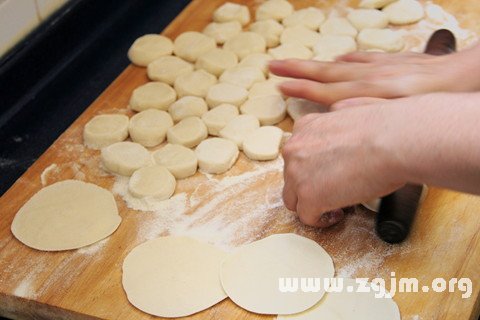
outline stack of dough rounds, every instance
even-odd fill
[[[135,40],[128,52],[128,56],[131,62],[139,66],[146,67],[150,63],[156,59],[162,56],[166,56],[170,55],[173,51],[173,45],[172,41],[168,38],[161,35],[153,34],[147,34]]]
[[[196,173],[198,164],[196,155],[194,151],[188,148],[181,145],[173,144],[167,144],[162,148],[153,153],[153,158],[156,164],[166,167],[175,177],[177,179],[181,179],[186,178],[195,174]]]
[[[130,136],[133,141],[147,147],[152,147],[161,143],[165,140],[167,129],[173,126],[173,120],[167,112],[154,109],[148,109],[135,115],[130,119],[129,130]]]
[[[207,127],[209,135],[218,136],[221,129],[223,129],[227,123],[234,118],[240,114],[237,107],[233,105],[227,104],[222,104],[202,115],[202,119]]]
[[[249,115],[240,115],[227,122],[224,128],[219,131],[219,136],[230,140],[234,142],[240,150],[242,150],[243,142],[246,136],[251,132],[260,127],[259,120],[255,116]]]
[[[217,44],[223,44],[229,39],[234,36],[238,34],[242,31],[242,25],[237,21],[230,21],[228,22],[218,22],[220,23],[214,22],[210,23],[204,28],[203,33],[208,36],[214,39]]]
[[[187,74],[178,77],[175,81],[174,87],[179,97],[190,96],[205,97],[210,87],[217,83],[217,78],[213,75],[203,70],[197,70]]]
[[[253,99],[253,98],[266,96],[277,95],[281,96],[281,93],[278,88],[278,84],[276,81],[269,80],[265,81],[256,83],[250,88],[249,93],[249,99]]]
[[[243,5],[235,4],[237,3],[226,2],[221,6],[214,11],[213,16],[213,20],[216,22],[221,22],[238,21],[242,26],[248,24],[250,21],[250,13],[248,7]]]
[[[101,152],[101,159],[104,166],[108,171],[126,176],[131,176],[136,170],[151,164],[151,156],[147,149],[137,143],[125,141],[126,142],[119,142],[103,148]]]
[[[209,107],[212,108],[222,104],[230,104],[234,105],[238,107],[245,102],[248,96],[248,92],[245,88],[233,85],[226,83],[220,83],[210,87],[206,97],[206,101]]]
[[[196,63],[196,69],[202,69],[213,75],[217,77],[221,75],[225,70],[236,66],[238,62],[238,58],[233,52],[216,48],[204,54],[199,57]]]
[[[388,26],[389,22],[388,16],[383,12],[379,10],[371,9],[357,9],[350,12],[347,17],[350,22],[356,29],[360,31],[366,28],[384,28]]]
[[[175,39],[174,44],[174,54],[190,62],[195,62],[199,56],[215,48],[216,48],[216,42],[214,39],[207,36],[199,32],[190,31],[181,34]]]
[[[266,44],[268,48],[276,47],[280,42],[280,38],[282,31],[283,33],[284,28],[278,21],[271,19],[266,19],[268,20],[263,20],[255,22],[250,25],[249,30],[258,34],[262,36],[265,40]]]
[[[313,7],[309,7],[307,8],[301,9],[284,18],[282,23],[286,27],[292,27],[301,25],[315,31],[319,29],[320,25],[324,22],[325,18],[324,13],[320,9]]]
[[[294,9],[291,3],[286,0],[267,0],[258,7],[256,11],[256,20],[260,20],[273,19],[278,21],[282,21],[285,18],[293,13]]]
[[[352,24],[346,18],[336,17],[330,17],[321,25],[320,30],[322,34],[340,35],[344,35],[353,37],[357,37],[356,36],[358,32]]]
[[[264,53],[255,53],[249,55],[242,59],[240,63],[237,65],[240,67],[255,67],[261,70],[266,75],[268,75],[269,70],[268,69],[268,64],[271,59],[272,61],[272,57],[268,54]]]
[[[298,98],[291,97],[286,100],[287,112],[292,119],[296,121],[302,117],[307,114],[314,113],[320,113],[329,111],[327,107],[309,100]]]
[[[325,61],[334,61],[336,57],[345,54],[353,52],[357,50],[357,46],[356,42],[353,38],[348,36],[330,35],[321,35],[319,40],[313,48],[314,54],[314,60]]]
[[[158,82],[150,82],[137,88],[133,92],[129,103],[131,109],[139,112],[148,109],[152,109],[167,110],[168,106],[176,100],[177,94],[173,88],[168,85],[164,83]]]
[[[175,177],[164,167],[159,165],[153,165],[151,166],[141,168],[135,171],[130,178],[128,187],[129,191],[134,197],[139,198],[152,197],[158,200],[165,200],[170,198],[175,191],[176,183]]]
[[[302,59],[306,60],[310,59],[313,55],[312,51],[306,47],[298,44],[286,43],[288,44],[283,44],[275,48],[271,48],[268,52],[273,58],[278,60],[289,59]]]
[[[253,131],[244,138],[243,145],[243,150],[245,154],[249,159],[254,160],[258,160],[262,161],[269,160],[273,160],[277,158],[279,154],[279,151],[283,136],[283,132],[280,128],[273,126],[265,126],[257,129]]]
[[[380,9],[393,2],[398,1],[396,0],[361,0],[359,6],[360,8],[375,9]]]
[[[271,96],[267,96],[259,97],[247,100],[240,108],[242,114],[249,114],[255,116],[259,120],[262,125],[272,125],[276,124],[280,122],[285,118],[286,114],[286,106],[285,102],[281,96],[277,95],[273,95]]]
[[[405,47],[405,43],[400,33],[396,31],[389,29],[363,29],[360,33],[357,38],[358,44],[360,49],[365,50],[375,49],[379,49],[386,52],[396,52],[400,51]]]
[[[106,115],[98,115],[93,118],[85,125],[83,133],[84,144],[90,148],[98,150],[111,144],[123,141],[128,137],[129,118],[125,115],[115,114],[110,114]]]
[[[148,65],[147,70],[147,74],[149,78],[154,81],[158,81],[173,85],[177,77],[190,73],[194,70],[193,65],[187,62],[180,58],[173,56],[166,56],[155,60]]]
[[[191,148],[196,146],[208,136],[208,132],[206,126],[200,118],[196,117],[189,117],[182,120],[174,126],[168,129],[167,134],[167,139],[169,143],[174,144],[179,144]]]
[[[233,37],[226,41],[223,47],[226,50],[232,51],[237,55],[240,60],[250,54],[255,53],[264,53],[266,49],[266,43],[263,37],[257,33],[251,32],[241,32]]]
[[[238,86],[243,87],[247,89],[251,88],[252,85],[257,82],[265,81],[265,77],[263,72],[259,68],[253,67],[244,67],[239,66],[228,69],[221,76],[219,80],[223,83],[227,83]]]
[[[169,107],[169,112],[174,122],[178,122],[186,118],[193,116],[200,117],[209,110],[205,101],[205,100],[199,97],[191,96],[185,96],[178,100]]]
[[[204,172],[214,174],[220,174],[226,172],[233,166],[237,159],[239,154],[238,148],[236,144],[230,140],[222,138],[210,138],[201,142],[197,147],[195,151],[198,160],[199,168]]]
[[[311,48],[319,41],[320,34],[308,28],[301,25],[296,26],[292,27],[286,27],[281,36],[280,40],[282,44],[288,44],[286,43],[301,45],[306,47]]]
[[[394,25],[402,25],[411,24],[420,21],[424,16],[424,10],[420,2],[416,0],[399,0],[392,3],[383,8],[383,12],[387,15],[390,23]]]

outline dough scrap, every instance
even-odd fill
[[[393,2],[398,1],[396,0],[361,0],[359,6],[360,8],[373,9],[380,9]]]
[[[344,35],[353,37],[357,37],[356,36],[358,32],[356,28],[349,22],[347,18],[339,17],[330,17],[321,25],[320,30],[322,34],[339,35]]]
[[[154,109],[147,109],[133,116],[130,120],[129,130],[132,141],[147,147],[152,147],[161,143],[165,140],[167,129],[173,126],[173,122],[171,117],[167,112]]]
[[[189,117],[182,120],[172,127],[167,130],[167,139],[169,143],[174,144],[179,144],[191,148],[196,146],[202,141],[207,138],[208,134],[207,128],[201,119],[197,117]]]
[[[84,128],[83,135],[84,143],[87,147],[98,150],[111,144],[123,141],[128,137],[129,118],[126,115],[114,114],[97,115],[87,123]]]
[[[301,45],[290,43],[286,43],[274,48],[269,49],[268,52],[273,58],[278,60],[289,59],[310,59],[313,55],[312,51],[306,47]]]
[[[415,0],[399,0],[384,7],[382,11],[387,15],[390,23],[394,25],[403,25],[415,23],[419,21],[423,18],[425,14],[422,5],[419,1]]]
[[[318,41],[320,37],[320,34],[302,25],[291,27],[286,27],[281,36],[280,41],[283,44],[291,43],[292,44],[300,45],[304,46],[308,48],[312,48]]]
[[[280,38],[282,31],[283,33],[284,28],[278,21],[271,19],[256,21],[250,25],[249,30],[258,34],[262,36],[265,40],[268,48],[277,47],[280,42]]]
[[[259,120],[255,116],[251,115],[239,115],[228,122],[222,130],[220,130],[219,135],[220,137],[228,139],[234,142],[240,150],[242,150],[244,138],[251,132],[260,127]]]
[[[131,62],[139,66],[146,67],[150,63],[156,59],[162,56],[167,56],[173,53],[173,42],[168,38],[164,36],[155,34],[147,34],[135,40],[134,42],[128,51],[128,56]]]
[[[212,86],[209,90],[206,97],[206,101],[209,107],[212,108],[222,104],[230,104],[234,105],[238,107],[245,102],[248,96],[248,92],[245,88],[230,84],[226,83],[219,83]]]
[[[231,21],[227,22],[211,22],[204,28],[203,33],[208,36],[214,39],[217,44],[223,44],[229,39],[234,36],[238,34],[242,31],[242,25],[237,21]]]
[[[132,94],[129,104],[131,109],[138,112],[143,111],[147,109],[151,109],[167,110],[169,105],[176,100],[177,94],[175,90],[167,84],[159,82],[150,82],[135,89]]]
[[[278,21],[282,21],[285,18],[293,13],[294,9],[292,4],[286,0],[267,0],[258,7],[256,11],[256,20],[260,20],[273,19]]]
[[[290,15],[284,18],[282,22],[285,27],[289,27],[302,26],[306,27],[312,30],[319,30],[320,25],[325,21],[325,16],[321,9],[313,7],[309,7],[307,8],[301,9],[294,12]]]
[[[144,167],[137,170],[133,173],[129,181],[128,188],[129,191],[134,197],[139,198],[152,197],[158,200],[165,200],[170,198],[174,193],[176,185],[175,177],[171,174],[167,168],[159,165],[151,165],[153,166]]]
[[[350,22],[356,29],[360,31],[366,28],[378,28],[380,29],[388,27],[389,21],[388,16],[383,12],[379,10],[371,9],[357,9],[352,11],[348,14],[347,18]]]
[[[264,53],[255,53],[247,56],[243,59],[241,61],[238,65],[240,67],[255,67],[261,70],[267,76],[269,71],[268,68],[268,64],[271,59],[272,61],[272,57],[268,54]]]
[[[199,56],[215,48],[216,48],[216,41],[202,33],[194,31],[189,31],[179,35],[174,42],[174,54],[179,57],[190,62],[195,62]]]
[[[357,38],[358,44],[360,49],[365,50],[374,49],[378,49],[382,50],[386,52],[398,52],[402,50],[405,46],[405,42],[399,32],[388,29],[363,29],[360,33]]]
[[[247,89],[251,88],[252,85],[257,82],[265,81],[265,76],[261,69],[254,67],[245,67],[237,66],[232,68],[228,69],[223,73],[219,79],[221,83],[227,83],[238,86],[243,87]]]
[[[223,129],[227,123],[234,118],[240,114],[237,107],[233,105],[229,104],[222,104],[202,115],[202,119],[207,127],[209,135],[218,136],[221,129]]]
[[[242,105],[240,109],[242,114],[249,114],[257,117],[261,124],[262,125],[272,125],[276,124],[280,122],[285,118],[286,114],[286,106],[285,102],[282,97],[277,95],[271,96],[266,96],[249,99]]]
[[[174,87],[179,97],[190,96],[205,97],[210,87],[217,83],[217,78],[213,75],[203,70],[197,70],[187,74],[178,77],[175,81]]]
[[[208,111],[208,107],[204,99],[199,97],[191,96],[185,96],[178,100],[169,107],[169,112],[174,122],[178,122],[186,118],[193,116],[200,117]]]
[[[248,7],[243,5],[235,4],[237,3],[226,2],[221,6],[214,11],[213,16],[213,20],[216,22],[222,22],[237,21],[243,26],[250,22],[250,13]]]
[[[101,159],[104,166],[108,171],[125,176],[131,176],[136,170],[151,164],[151,156],[147,149],[141,145],[137,143],[126,141],[113,144],[106,147],[101,150]]]
[[[283,132],[280,128],[273,126],[265,126],[257,129],[246,136],[243,142],[243,150],[245,154],[249,159],[262,161],[269,160],[273,160],[277,158],[279,154],[279,151],[283,136]]]
[[[233,52],[237,55],[240,60],[250,54],[255,53],[264,53],[266,50],[266,43],[263,37],[257,33],[246,31],[248,32],[242,32],[234,36],[225,42],[223,49],[228,50]]]
[[[194,151],[188,148],[181,145],[175,144],[166,144],[164,147],[154,152],[152,156],[156,164],[166,167],[175,177],[177,179],[181,179],[186,178],[195,174],[197,170],[198,163],[196,155]]]
[[[173,85],[177,77],[190,73],[194,70],[193,65],[178,57],[172,56],[166,56],[157,59],[149,64],[147,68],[147,74],[150,80],[163,82],[168,84]]]
[[[230,140],[222,138],[210,138],[201,142],[196,148],[195,152],[197,156],[199,167],[203,172],[214,174],[220,174],[226,172],[233,166],[237,159],[239,154],[238,148],[236,144]]]
[[[266,96],[277,95],[282,96],[282,94],[278,88],[278,82],[273,80],[269,80],[265,81],[256,83],[250,88],[249,93],[249,99],[253,99],[253,98]]]
[[[204,54],[199,57],[196,63],[196,69],[202,69],[211,74],[217,77],[221,75],[226,69],[232,68],[236,66],[238,62],[238,58],[233,52],[217,48]]]
[[[320,113],[327,112],[329,109],[325,106],[309,100],[298,98],[290,97],[286,100],[287,108],[287,112],[292,119],[296,121],[302,117],[307,114],[314,113]]]
[[[314,53],[314,60],[323,61],[334,61],[336,57],[345,54],[353,52],[357,50],[357,46],[356,42],[353,38],[348,36],[332,35],[321,35],[318,41],[313,49]]]

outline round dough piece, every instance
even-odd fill
[[[133,116],[130,121],[129,130],[132,141],[147,147],[152,147],[161,143],[165,140],[167,129],[173,126],[173,122],[171,117],[167,112],[154,109],[148,109]]]
[[[330,17],[321,25],[320,30],[322,34],[340,35],[344,35],[353,37],[357,37],[356,36],[358,32],[352,24],[346,18],[336,17]]]
[[[240,115],[227,122],[224,128],[220,130],[219,135],[220,137],[228,139],[236,143],[238,148],[242,151],[243,142],[246,136],[251,132],[260,127],[259,120],[255,116],[249,115]]]
[[[150,63],[159,57],[171,55],[173,51],[173,42],[168,38],[164,36],[155,34],[147,34],[135,40],[134,42],[128,51],[128,56],[131,62],[139,66],[146,67]]]
[[[267,0],[258,7],[256,11],[256,20],[260,20],[273,19],[278,21],[282,21],[285,18],[293,13],[294,9],[292,4],[286,0]]]
[[[159,82],[150,82],[137,88],[133,92],[129,104],[131,109],[139,112],[148,109],[152,109],[167,110],[169,105],[176,100],[177,94],[175,90],[167,84]]]
[[[361,0],[359,6],[360,8],[375,9],[380,9],[393,2],[398,1],[396,0]]]
[[[125,176],[131,176],[136,170],[151,164],[151,156],[147,149],[137,143],[127,141],[123,142],[119,142],[103,148],[101,152],[101,159],[103,164],[108,171]]]
[[[312,48],[318,41],[320,37],[319,33],[301,25],[298,26],[285,28],[281,36],[280,40],[283,45],[288,43],[305,46],[305,47]]]
[[[360,31],[366,28],[385,28],[388,26],[389,22],[388,16],[383,12],[379,10],[371,9],[357,9],[352,11],[348,14],[347,18],[350,22],[356,29]]]
[[[243,26],[250,22],[250,13],[248,7],[243,5],[235,4],[237,3],[226,2],[221,6],[214,11],[213,16],[213,20],[216,22],[222,22],[237,21]]]
[[[156,316],[169,318],[189,316],[212,306],[226,298],[218,276],[221,262],[225,258],[226,253],[208,244],[186,237],[174,237],[170,236],[150,240],[136,247],[128,254],[123,263],[122,283],[128,299],[137,308],[145,312]]]
[[[242,31],[242,25],[237,21],[230,21],[228,22],[218,22],[220,23],[214,22],[210,23],[204,28],[203,33],[208,36],[214,39],[217,44],[223,44],[229,39],[234,36],[238,34]]]
[[[345,54],[353,52],[357,50],[357,46],[356,42],[353,38],[348,36],[332,35],[321,35],[319,40],[313,48],[314,54],[314,60],[323,61],[334,61],[336,57]]]
[[[236,144],[230,140],[222,138],[210,138],[201,142],[197,147],[195,151],[198,159],[199,167],[203,172],[214,174],[220,174],[226,172],[233,166],[237,159],[239,154],[238,148]]]
[[[197,70],[187,74],[178,77],[175,81],[174,87],[179,97],[190,96],[205,97],[207,93],[209,88],[213,85],[217,83],[217,78],[213,75],[203,70]]]
[[[175,178],[165,167],[158,165],[151,165],[153,166],[144,167],[137,170],[133,173],[129,181],[128,187],[129,191],[134,197],[139,198],[152,197],[158,200],[165,200],[170,198],[175,191],[176,183]]]
[[[396,31],[389,29],[365,29],[360,32],[357,38],[358,44],[360,49],[365,50],[374,49],[378,49],[382,50],[386,52],[399,52],[405,47],[405,43],[400,33]]]
[[[250,89],[249,92],[249,99],[251,99],[259,97],[277,95],[282,96],[282,93],[279,91],[278,86],[278,82],[273,80],[267,80],[267,81],[255,83]]]
[[[282,97],[277,95],[267,96],[259,97],[247,100],[240,108],[242,114],[250,114],[258,118],[262,126],[263,125],[272,125],[276,124],[280,122],[285,118],[286,114],[286,106],[285,102]]]
[[[175,177],[177,179],[181,179],[186,178],[195,174],[197,170],[198,163],[196,155],[194,151],[188,148],[181,145],[173,144],[167,144],[162,148],[153,153],[153,158],[156,164],[166,167]]]
[[[222,104],[202,115],[202,119],[207,127],[209,135],[218,136],[221,129],[223,129],[228,122],[240,114],[237,107],[233,105],[229,104]]]
[[[392,3],[383,8],[383,12],[387,15],[390,23],[394,25],[403,25],[415,23],[419,21],[423,18],[425,14],[422,5],[419,1],[415,0],[399,0]]]
[[[286,101],[288,115],[295,121],[307,114],[314,113],[321,113],[329,111],[327,107],[309,100],[299,98],[289,97]]]
[[[238,58],[233,52],[217,48],[206,53],[199,57],[196,63],[196,68],[205,70],[205,71],[218,77],[227,69],[234,67],[238,64]]]
[[[315,31],[319,29],[320,25],[325,21],[325,17],[324,13],[320,9],[313,7],[309,7],[307,8],[301,9],[295,12],[283,19],[283,25],[287,27],[303,26]]]
[[[236,304],[249,311],[261,314],[293,314],[304,311],[313,306],[321,299],[325,292],[322,285],[317,292],[305,292],[299,290],[293,294],[281,292],[279,286],[280,278],[290,277],[303,278],[332,278],[334,274],[334,266],[331,258],[325,250],[314,241],[294,234],[276,234],[241,247],[225,258],[222,264],[220,274],[221,282],[226,293]]]
[[[211,86],[207,94],[206,101],[209,107],[212,108],[222,104],[230,104],[234,105],[238,107],[245,102],[248,96],[248,92],[245,88],[230,84],[226,83],[221,83]]]
[[[117,228],[121,221],[114,197],[109,191],[93,184],[74,180],[65,180],[45,187],[32,196],[18,211],[11,225],[11,230],[14,236],[25,245],[38,250],[49,251],[71,250],[92,244],[112,234]]]
[[[241,32],[233,37],[226,41],[223,47],[226,50],[232,51],[237,55],[240,60],[250,54],[255,53],[264,53],[266,50],[266,43],[263,37],[257,33],[251,32]]]
[[[98,150],[111,144],[123,141],[128,137],[129,118],[126,115],[114,114],[97,115],[87,123],[84,128],[83,135],[84,143],[87,147]]]
[[[267,76],[269,71],[268,67],[268,63],[272,60],[272,58],[269,54],[263,53],[255,53],[247,56],[243,59],[241,61],[238,65],[240,67],[255,67],[259,69]]]
[[[173,56],[166,56],[157,59],[149,64],[147,68],[147,74],[150,80],[163,82],[168,84],[173,85],[177,77],[190,73],[194,70],[193,65],[187,62],[180,58]]]
[[[200,117],[209,110],[205,101],[205,100],[199,97],[189,96],[185,96],[178,100],[169,107],[169,112],[174,122],[178,122],[188,117],[195,116]]]
[[[275,48],[269,49],[268,52],[273,58],[278,60],[289,59],[310,59],[313,55],[312,51],[306,47],[301,45],[290,43],[286,43],[288,44],[283,44]]]
[[[264,20],[255,22],[250,25],[249,30],[258,34],[262,36],[265,40],[268,48],[277,47],[280,42],[280,38],[282,31],[283,33],[284,28],[278,21],[271,19]]]
[[[253,67],[242,67],[238,66],[229,69],[224,72],[219,79],[221,83],[227,83],[249,89],[254,83],[259,82],[265,81],[265,77],[263,72],[259,68]]]
[[[283,132],[280,128],[273,126],[265,126],[257,129],[246,136],[243,142],[243,151],[248,158],[252,160],[258,160],[262,161],[269,160],[273,160],[277,158],[279,154],[279,151],[283,136]]]
[[[191,148],[196,146],[208,136],[208,132],[206,126],[200,118],[196,117],[189,117],[182,120],[174,126],[168,129],[167,134],[167,139],[169,143],[174,144],[179,144]]]
[[[216,41],[202,33],[193,31],[189,31],[179,35],[174,42],[174,54],[179,57],[190,62],[195,62],[199,56],[215,48],[216,48]]]

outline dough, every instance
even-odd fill
[[[356,29],[360,31],[366,28],[385,28],[388,26],[389,22],[388,16],[380,10],[370,9],[357,9],[350,12],[347,17],[350,22]]]
[[[273,19],[278,21],[282,21],[285,18],[293,13],[294,9],[292,5],[286,0],[267,0],[258,7],[256,11],[256,20],[260,20]]]
[[[231,21],[222,23],[212,22],[210,23],[204,28],[203,33],[208,36],[214,39],[217,44],[223,44],[229,39],[234,36],[238,34],[242,31],[242,25],[237,21]]]
[[[173,42],[168,38],[164,36],[155,34],[147,34],[135,40],[134,42],[128,51],[128,56],[131,62],[139,66],[146,67],[150,63],[159,57],[171,55],[173,51]]]
[[[329,111],[327,107],[312,101],[304,99],[291,97],[286,100],[287,108],[287,112],[291,118],[295,121],[307,114],[314,113],[321,113]]]
[[[288,43],[305,46],[305,47],[312,48],[318,41],[320,37],[319,33],[300,25],[292,27],[286,27],[281,36],[280,40],[283,45]]]
[[[126,115],[114,114],[97,115],[87,123],[84,128],[83,135],[84,143],[87,147],[98,150],[111,144],[125,140],[128,136],[129,119]]]
[[[130,121],[129,129],[131,140],[147,147],[152,147],[161,143],[165,140],[167,129],[173,126],[173,122],[171,117],[167,112],[154,109],[148,109],[133,116]]]
[[[353,52],[357,50],[357,46],[356,42],[353,38],[348,36],[330,35],[321,35],[319,40],[313,49],[314,53],[314,60],[323,61],[334,61],[336,57],[345,54]]]
[[[195,151],[198,159],[199,167],[203,172],[214,174],[220,174],[229,170],[237,160],[239,153],[237,145],[232,141],[222,138],[210,138],[201,142],[197,147]]]
[[[213,108],[221,104],[230,104],[234,105],[238,107],[245,102],[248,96],[248,92],[245,88],[233,85],[226,83],[221,83],[211,86],[207,94],[206,101],[209,107]]]
[[[224,72],[219,79],[221,83],[227,83],[249,89],[254,83],[258,82],[265,81],[265,76],[261,69],[254,67],[242,67],[238,66],[229,69]]]
[[[217,22],[221,22],[238,21],[242,26],[248,24],[250,21],[250,13],[248,7],[243,5],[235,4],[237,3],[226,2],[221,6],[214,11],[213,16],[213,20]]]
[[[344,35],[354,37],[356,37],[357,33],[358,33],[354,26],[346,18],[334,17],[330,17],[321,25],[320,30],[322,34],[340,35]]]
[[[210,135],[217,136],[219,135],[219,131],[224,128],[227,123],[234,118],[240,114],[237,107],[233,105],[229,104],[222,104],[202,115],[202,119],[206,126]]]
[[[152,154],[153,158],[156,164],[166,167],[177,179],[181,179],[186,178],[195,174],[196,173],[198,164],[196,155],[194,151],[188,148],[181,145],[173,144],[168,144]]]
[[[194,70],[193,65],[187,62],[180,58],[173,56],[166,56],[155,60],[148,65],[147,70],[147,74],[149,78],[154,81],[158,81],[173,85],[177,77],[190,73]]]
[[[122,283],[128,299],[137,308],[152,315],[171,318],[188,316],[208,308],[226,298],[219,279],[219,273],[220,265],[226,254],[222,251],[210,245],[190,238],[169,236],[150,240],[134,248],[126,257],[123,263]]]
[[[254,160],[273,160],[277,158],[279,154],[279,151],[283,136],[283,132],[280,128],[273,126],[265,126],[257,129],[246,136],[243,142],[243,150],[245,154],[249,159]]]
[[[38,250],[55,251],[75,249],[92,244],[112,234],[117,228],[121,221],[114,197],[109,191],[93,184],[74,180],[66,180],[52,184],[42,189],[30,198],[18,211],[11,225],[11,230],[14,236],[25,245]]]
[[[251,24],[249,30],[258,34],[262,36],[265,40],[266,44],[268,48],[277,47],[280,42],[280,38],[282,31],[283,33],[284,28],[278,21],[271,19],[266,20],[258,21]]]
[[[173,127],[168,129],[167,134],[167,139],[169,143],[174,144],[179,144],[191,148],[196,146],[208,136],[207,128],[201,119],[197,117],[189,117],[182,120]]]
[[[176,183],[175,177],[164,167],[159,165],[151,165],[153,166],[144,167],[137,170],[133,173],[129,181],[128,187],[129,191],[134,197],[139,198],[152,197],[158,200],[165,200],[170,198],[175,191]]]
[[[294,234],[276,234],[241,247],[225,258],[221,267],[220,276],[223,287],[228,296],[238,305],[249,311],[261,314],[292,314],[304,311],[313,306],[319,301],[325,293],[322,285],[317,292],[304,292],[300,289],[294,294],[281,292],[279,288],[280,278],[290,277],[303,278],[322,278],[332,278],[334,274],[334,268],[332,260],[326,251],[314,241]]]
[[[283,44],[275,48],[269,49],[268,52],[273,58],[278,60],[289,59],[310,59],[313,54],[311,50],[304,46],[296,44],[288,43],[287,44]]]
[[[190,62],[195,62],[200,55],[213,49],[216,48],[216,42],[214,39],[207,36],[199,32],[191,31],[180,34],[175,40],[174,43],[174,54],[179,57]]]
[[[405,43],[400,33],[396,31],[389,29],[365,29],[360,32],[357,38],[358,44],[360,49],[365,50],[374,49],[378,49],[382,50],[386,52],[396,52],[400,51],[405,47]]]
[[[169,108],[169,112],[174,122],[178,122],[188,117],[195,116],[200,117],[209,110],[204,99],[198,97],[190,96],[186,96],[173,103]]]
[[[313,7],[309,7],[307,8],[301,9],[295,12],[283,19],[283,25],[287,27],[303,26],[308,28],[312,30],[319,30],[320,25],[324,22],[325,18],[324,13],[320,9]]]
[[[217,78],[213,75],[203,70],[197,70],[187,74],[178,77],[175,81],[174,87],[179,97],[190,96],[205,97],[207,93],[209,88],[213,85],[217,83]]]
[[[390,23],[394,25],[402,25],[411,24],[420,21],[424,16],[424,10],[421,3],[416,0],[399,0],[390,4],[383,8],[383,12],[387,15]]]
[[[135,170],[142,168],[151,164],[151,156],[147,149],[137,143],[126,141],[124,142],[119,142],[102,149],[101,154],[101,159],[104,166],[108,171],[125,176],[131,176]]]
[[[380,9],[393,2],[398,1],[396,0],[361,0],[359,6],[360,8],[375,9]]]
[[[219,135],[224,138],[228,139],[234,142],[240,150],[242,150],[244,138],[251,132],[260,127],[259,120],[255,116],[249,115],[239,115],[228,122],[224,128],[220,130]]]
[[[259,97],[247,100],[240,108],[242,114],[250,114],[258,118],[258,119],[262,125],[271,125],[276,124],[280,122],[285,118],[286,114],[286,106],[285,102],[282,97],[277,95],[267,96]]]
[[[217,48],[204,54],[199,57],[196,63],[196,69],[202,69],[211,74],[217,77],[221,75],[225,70],[233,67],[237,65],[238,61],[237,56],[233,52]]]
[[[278,81],[268,80],[266,81],[256,83],[250,88],[249,93],[249,99],[253,99],[253,98],[266,96],[277,95],[281,96],[282,95],[278,88]]]
[[[251,32],[242,32],[226,41],[223,47],[226,50],[232,51],[237,55],[240,60],[250,54],[255,53],[264,53],[266,49],[266,43],[263,37],[257,33]]]
[[[238,65],[240,67],[255,67],[259,69],[267,76],[269,71],[268,66],[269,61],[273,59],[272,58],[269,54],[263,53],[255,53],[247,56],[243,59],[241,61]]]
[[[139,112],[150,108],[163,110],[167,110],[169,105],[176,100],[177,94],[175,90],[167,84],[159,82],[150,82],[137,88],[133,92],[129,103],[131,109]]]
[[[343,289],[350,285],[354,292],[347,292],[347,291],[326,293],[324,298],[316,305],[310,309],[301,313],[294,315],[277,317],[278,320],[285,320],[289,319],[306,320],[331,319],[346,320],[352,319],[363,320],[385,320],[383,319],[397,320],[401,319],[398,307],[392,298],[375,298],[375,292],[372,288],[369,292],[357,292],[358,285],[355,279],[342,278]],[[367,287],[372,285],[366,284]]]

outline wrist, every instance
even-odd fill
[[[448,86],[443,91],[469,92],[476,91],[480,91],[480,44],[473,47],[457,53],[446,56],[439,57],[440,59],[444,59],[444,61],[440,61],[440,67],[445,69],[444,75],[446,82],[447,80]]]

